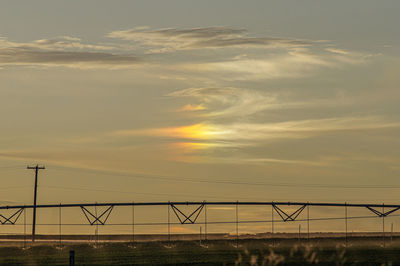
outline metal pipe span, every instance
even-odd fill
[[[256,202],[248,201],[244,202],[236,201],[216,201],[212,202],[202,201],[190,201],[184,202],[180,201],[174,202],[121,202],[99,203],[84,203],[62,204],[52,204],[30,205],[22,205],[0,206],[0,209],[14,209],[27,208],[25,209],[34,208],[56,208],[79,207],[106,206],[155,206],[178,205],[237,205],[260,206],[269,206],[274,205],[291,206],[309,206],[332,207],[372,207],[376,208],[380,207],[395,208],[400,208],[400,204],[362,204],[340,203],[328,203],[306,202]]]

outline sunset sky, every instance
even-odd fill
[[[187,1],[117,1],[101,0],[67,1],[1,1],[0,8],[0,150],[1,205],[32,204],[33,171],[26,169],[26,165],[44,164],[47,169],[40,172],[38,203],[194,200],[261,200],[399,203],[400,174],[400,24],[398,0],[280,1]]]

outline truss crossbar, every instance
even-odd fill
[[[393,209],[386,212],[381,212],[369,206],[366,206],[367,210],[368,209],[375,214],[380,217],[385,217],[392,213],[393,213],[400,209],[400,207],[393,208]]]
[[[84,206],[80,206],[83,213],[90,224],[91,225],[104,225],[108,219],[114,207],[114,205],[112,205],[110,206],[98,216],[97,216],[91,212]],[[105,217],[102,219],[100,218]]]
[[[206,205],[227,205],[234,206],[238,205],[243,206],[298,206],[304,206],[304,205],[312,207],[312,206],[325,207],[360,207],[364,208],[368,207],[375,208],[400,208],[400,204],[357,204],[341,203],[307,202],[273,202],[251,201],[244,201],[240,202],[234,201],[216,201],[212,202],[208,201],[207,202],[201,201],[191,201],[187,202],[115,202],[93,203],[84,203],[62,204],[51,204],[29,205],[14,205],[10,206],[6,205],[0,206],[0,210],[5,209],[18,209],[25,208],[23,209],[42,208],[59,208],[88,207],[96,207],[104,206],[102,207],[117,206],[167,206],[173,204],[176,206],[183,205],[194,205],[198,206],[203,204]]]
[[[199,216],[201,212],[204,207],[204,203],[203,203],[197,208],[189,215],[184,214],[182,211],[173,204],[171,204],[172,209],[181,224],[194,224]],[[182,216],[184,217],[181,217]]]
[[[307,205],[304,205],[299,208],[291,214],[290,215],[285,212],[280,208],[274,204],[272,205],[275,210],[282,219],[284,222],[289,221],[295,221],[296,219],[304,209]]]
[[[18,210],[8,218],[3,215],[0,214],[0,222],[2,225],[7,224],[12,224],[14,225],[17,221],[18,219],[21,215],[24,210],[23,208],[22,208]]]

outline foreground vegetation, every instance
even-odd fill
[[[59,247],[48,244],[39,244],[25,248],[8,246],[0,247],[0,265],[68,265],[70,249],[75,251],[75,265],[141,265],[145,264],[180,265],[285,265],[313,265],[317,264],[330,265],[400,265],[400,239],[387,242],[386,247],[382,247],[382,239],[374,238],[360,238],[349,240],[347,249],[344,245],[343,239],[316,239],[300,242],[296,240],[278,240],[274,243],[270,240],[240,240],[236,248],[236,241],[227,241],[217,240],[208,242],[200,247],[199,242],[192,241],[158,242],[145,242],[137,243],[133,246],[128,243],[102,243],[97,245],[87,244],[69,244]]]

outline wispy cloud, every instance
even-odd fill
[[[111,46],[92,44],[83,43],[81,39],[76,37],[66,36],[62,36],[57,38],[47,39],[42,39],[36,40],[29,42],[16,42],[10,41],[5,38],[0,37],[0,48],[8,48],[12,47],[17,48],[31,48],[53,50],[102,50],[100,51],[108,50],[112,50],[115,48]]]
[[[127,30],[117,31],[112,32],[107,35],[108,37],[134,41],[149,47],[151,52],[167,52],[181,50],[213,48],[240,47],[295,47],[308,45],[310,42],[302,40],[298,40],[286,38],[266,37],[257,37],[249,36],[245,29],[238,29],[226,27],[210,27],[183,29],[171,28],[150,30],[146,28],[141,27]]]
[[[90,67],[111,67],[126,66],[138,64],[141,60],[135,56],[111,54],[110,53],[88,52],[82,52],[76,51],[72,52],[58,51],[43,51],[26,48],[4,48],[0,50],[0,65],[32,65],[55,66],[66,66],[79,68]]]
[[[177,111],[201,111],[206,109],[206,107],[202,104],[197,104],[199,105],[193,104],[188,104],[178,109]]]
[[[26,47],[44,49],[68,50],[96,50],[101,51],[112,50],[116,48],[110,46],[94,44],[89,44],[83,43],[80,38],[65,36],[52,39],[40,39],[29,43],[17,44],[21,47]]]
[[[270,110],[279,110],[298,109],[335,107],[354,104],[353,99],[324,99],[314,99],[298,100],[291,96],[289,96],[284,93],[275,92],[273,93],[258,89],[252,89],[229,87],[201,87],[197,88],[189,88],[172,92],[167,95],[168,97],[181,98],[191,102],[176,111],[184,112],[191,111],[198,111],[194,113],[192,112],[192,117],[207,119],[230,118],[239,119],[245,117],[250,117],[255,114]]]
[[[111,53],[112,47],[108,46],[85,44],[81,42],[79,38],[67,37],[64,36],[58,39],[43,39],[37,40],[27,43],[10,42],[3,38],[0,39],[0,65],[29,65],[52,66],[64,66],[81,68],[90,67],[125,67],[131,65],[135,65],[143,61],[139,57],[128,54]]]
[[[254,90],[243,89],[231,87],[218,87],[214,88],[190,88],[173,92],[167,95],[171,97],[188,98],[200,102],[200,104],[196,105],[190,104],[185,106],[185,108],[179,109],[182,111],[195,110],[207,110],[207,112],[202,112],[201,116],[241,116],[250,115],[266,109],[275,109],[282,108],[285,104],[278,103],[276,96]]]
[[[339,118],[316,119],[270,123],[244,123],[222,124],[214,124],[202,123],[186,126],[166,128],[161,128],[137,130],[122,130],[111,132],[110,135],[117,137],[141,136],[158,137],[166,137],[176,139],[185,139],[197,141],[205,141],[209,140],[218,141],[244,141],[248,144],[257,143],[262,140],[273,140],[289,138],[306,138],[335,132],[358,131],[372,130],[399,127],[400,123],[396,122],[386,121],[378,117],[337,117]]]
[[[315,166],[324,166],[328,165],[327,163],[319,161],[313,160],[315,161],[299,160],[281,159],[275,158],[271,158],[261,157],[259,158],[240,158],[237,160],[242,162],[249,163],[268,163],[287,164],[297,164]]]
[[[168,157],[172,160],[197,163],[204,162],[225,163],[238,162],[246,164],[295,164],[307,166],[318,166],[331,165],[337,162],[327,158],[320,158],[316,160],[307,159],[279,158],[249,153],[252,148],[262,145],[269,145],[273,143],[285,142],[289,139],[296,140],[308,139],[321,136],[334,135],[341,135],[345,138],[347,134],[359,133],[366,134],[373,131],[400,128],[400,123],[386,120],[382,117],[372,116],[364,117],[337,117],[322,119],[314,119],[268,123],[227,123],[223,124],[211,123],[201,123],[184,126],[160,128],[121,130],[110,132],[108,136],[120,141],[141,137],[149,138],[161,144],[163,152],[168,152]]]
[[[206,54],[193,54],[185,58],[179,57],[166,59],[161,55],[153,55],[146,63],[156,65],[163,66],[164,72],[156,73],[158,77],[173,79],[179,78],[176,73],[185,73],[185,78],[196,76],[211,80],[227,79],[232,80],[266,79],[300,77],[314,73],[316,69],[324,67],[334,67],[340,65],[362,63],[366,55],[349,52],[332,47],[315,52],[315,42],[286,38],[264,37],[253,37],[244,29],[238,29],[226,27],[208,27],[205,28],[177,29],[173,28],[152,30],[144,28],[110,32],[107,36],[113,39],[108,43],[85,43],[80,38],[67,36],[34,40],[29,42],[16,42],[0,37],[0,66],[15,65],[64,66],[79,68],[122,68],[140,65],[145,65],[143,58],[150,58],[146,53],[163,52],[170,52],[182,50],[221,48],[217,57],[211,57]],[[249,48],[267,48],[271,50],[267,53],[258,50]],[[128,40],[133,41],[133,45],[126,45],[120,40]],[[235,48],[232,57],[232,49],[227,48]]]
[[[258,140],[269,140],[289,138],[305,138],[337,132],[335,133],[350,131],[362,131],[388,128],[399,127],[400,123],[396,122],[391,122],[385,121],[378,117],[340,117],[336,118],[316,119],[271,123],[266,123],[262,124],[254,123],[237,123],[226,126],[221,124],[217,127],[229,128],[228,133],[223,137],[227,140],[247,140],[251,141]]]
[[[338,54],[347,55],[349,54],[349,52],[345,50],[336,48],[326,48],[325,50],[330,52]]]
[[[191,63],[183,64],[179,66],[183,70],[206,74],[216,79],[233,80],[258,80],[288,78],[301,78],[307,76],[312,76],[322,69],[327,69],[342,68],[346,66],[362,64],[366,62],[372,55],[353,52],[340,53],[329,51],[313,51],[308,48],[291,48],[284,50],[280,50],[272,54],[247,56],[231,59],[220,60],[215,62]]]
[[[212,135],[215,136],[219,134],[224,134],[224,132],[220,132],[216,130],[214,126],[202,123],[197,124],[179,127],[161,128],[148,129],[136,130],[120,130],[109,133],[112,136],[124,137],[129,136],[149,136],[168,137],[184,139],[192,139],[197,140],[206,139],[210,139]]]

